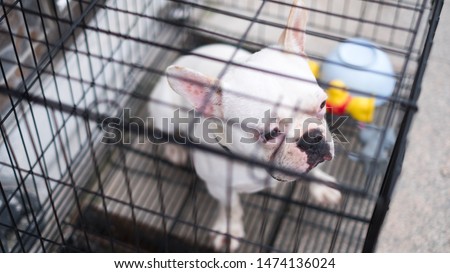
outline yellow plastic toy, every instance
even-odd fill
[[[308,64],[312,72],[316,79],[318,79],[319,78],[320,66],[317,62],[310,60],[308,60]]]
[[[341,115],[347,113],[351,115],[354,119],[359,121],[368,123],[373,121],[373,117],[375,108],[375,98],[352,97],[348,91],[346,91],[346,86],[342,81],[338,80],[334,80],[329,83],[330,87],[326,91],[328,95],[327,104],[327,108],[331,113]]]

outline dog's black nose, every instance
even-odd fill
[[[317,146],[324,142],[324,137],[322,133],[319,129],[313,129],[311,130],[306,132],[300,139],[297,143],[297,147],[303,151],[305,152],[309,152],[317,149],[318,147]]]
[[[297,147],[301,150],[307,154],[307,162],[311,168],[313,168],[323,161],[332,159],[332,155],[330,152],[330,147],[321,131],[318,129],[313,129],[306,132],[300,139],[297,143]]]

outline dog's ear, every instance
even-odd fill
[[[219,80],[205,75],[196,71],[183,67],[174,65],[168,67],[166,71],[169,84],[173,90],[186,99],[197,111],[201,111],[203,115],[211,117],[212,116],[222,118],[222,91]]]
[[[294,0],[288,19],[287,28],[284,30],[279,39],[279,44],[283,46],[285,50],[303,55],[305,55],[305,34],[308,17],[308,13],[306,9],[303,9],[304,5],[302,0]]]

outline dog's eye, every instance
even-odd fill
[[[274,128],[274,129],[264,135],[263,137],[265,141],[269,141],[273,139],[274,139],[279,136],[281,132],[280,132],[279,128]]]
[[[326,101],[323,101],[320,106],[320,109],[323,109],[326,105]]]

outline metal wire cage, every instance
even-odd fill
[[[204,44],[225,43],[254,52],[274,43],[284,28],[292,1],[146,0],[142,1],[85,0],[35,1],[2,0],[0,14],[0,251],[8,252],[212,252],[211,237],[217,232],[212,227],[217,205],[191,166],[175,166],[163,157],[159,146],[145,140],[145,133],[151,131],[151,125],[140,121],[146,117],[152,89],[175,59]],[[350,118],[339,127],[340,135],[336,135],[336,156],[323,169],[337,178],[344,198],[339,206],[324,206],[313,201],[304,185],[312,182],[306,175],[296,183],[283,184],[254,194],[241,195],[247,236],[240,238],[240,252],[373,252],[403,160],[408,132],[420,93],[421,85],[443,1],[411,0],[339,0],[305,1],[310,15],[307,33],[308,45],[306,51],[310,59],[324,65],[330,52],[347,38],[356,37],[372,41],[387,55],[394,68],[395,89],[382,105],[377,106],[372,123],[362,123]],[[123,141],[111,143],[103,142],[106,132],[101,125],[110,118],[119,118]],[[367,143],[362,140],[361,132],[368,129],[374,150],[366,154]],[[222,156],[260,166],[258,162],[223,152]],[[201,145],[187,144],[190,149],[207,149]],[[330,114],[327,119],[337,118]]]

